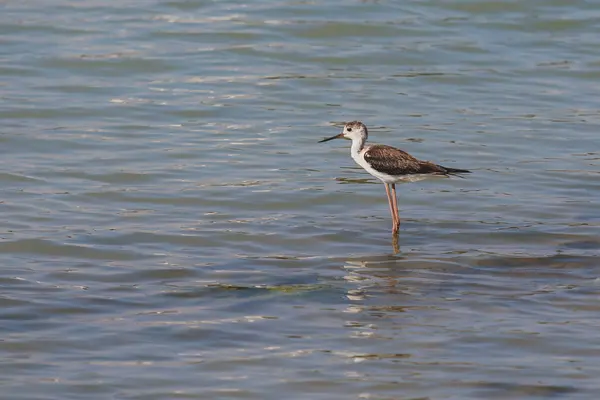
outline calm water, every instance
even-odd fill
[[[340,1],[95,1],[9,1],[0,6],[0,209],[3,217],[0,227],[0,398],[15,399],[596,399],[600,390],[600,156],[598,135],[600,130],[600,5],[584,1]],[[398,253],[394,254],[384,187],[352,163],[347,142],[316,143],[340,131],[340,122],[357,119],[370,126],[370,140],[398,146],[421,158],[475,171],[467,178],[400,185],[399,200],[403,220]]]

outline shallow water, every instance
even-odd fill
[[[368,399],[596,399],[600,388],[599,311],[600,199],[598,7],[587,1],[492,2],[488,1],[327,2],[75,1],[6,2],[1,13],[0,80],[0,171],[2,224],[0,234],[0,316],[4,333],[0,342],[2,398],[13,399],[201,399],[361,398]],[[465,179],[428,181],[398,186],[402,221],[398,254],[394,250],[384,188],[350,160],[348,142],[316,143],[340,131],[340,122],[357,119],[370,126],[370,140],[400,147],[420,158],[475,172]]]

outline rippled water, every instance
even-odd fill
[[[284,398],[337,399],[596,399],[600,390],[599,313],[600,197],[599,6],[585,1],[356,1],[330,2],[90,1],[4,2],[0,16],[0,172],[2,224],[0,234],[1,393],[6,399],[280,399]],[[370,126],[370,140],[400,147],[419,157],[475,172],[466,179],[440,180],[398,186],[402,221],[398,253],[394,252],[384,187],[352,163],[347,142],[316,143],[340,131],[340,122],[357,119]]]

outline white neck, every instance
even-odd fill
[[[361,137],[356,139],[352,139],[351,151],[351,155],[353,158],[358,157],[358,156],[360,152],[364,147],[364,145],[366,141],[366,137]]]

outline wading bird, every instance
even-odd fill
[[[367,127],[361,121],[354,121],[345,124],[341,133],[332,137],[321,140],[320,143],[340,138],[352,140],[351,149],[351,156],[355,162],[376,178],[384,183],[393,222],[393,234],[397,234],[400,226],[400,220],[397,202],[395,183],[402,182],[414,182],[433,177],[447,177],[471,172],[467,170],[444,167],[435,163],[420,160],[402,150],[386,145],[372,144],[366,144],[368,133]]]

